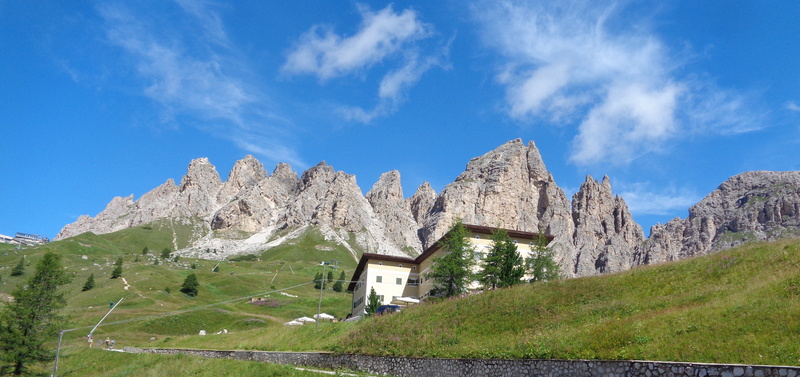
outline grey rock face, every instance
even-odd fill
[[[751,171],[737,175],[727,180],[701,201],[689,209],[689,216],[685,219],[674,219],[663,225],[659,223],[651,229],[651,237],[635,250],[634,264],[651,264],[705,254],[733,247],[752,240],[770,240],[800,234],[800,172]]]
[[[404,197],[400,180],[400,172],[393,170],[382,175],[367,194],[366,198],[372,207],[373,211],[384,225],[384,233],[389,241],[395,245],[404,245],[407,254],[418,254],[422,252],[422,245],[417,234],[417,225],[408,203]]]
[[[179,186],[171,179],[134,201],[132,196],[115,198],[96,217],[82,216],[74,223],[65,226],[55,239],[61,239],[85,232],[107,233],[167,218],[183,219],[182,224],[202,222],[203,226],[195,227],[195,243],[186,252],[195,255],[208,248],[221,251],[215,258],[222,258],[242,252],[256,252],[276,245],[268,241],[279,231],[295,235],[310,226],[318,227],[326,238],[345,245],[356,255],[356,247],[370,252],[394,255],[416,255],[442,236],[458,218],[469,224],[536,232],[540,230],[555,237],[551,247],[565,277],[569,277],[621,271],[636,265],[657,263],[720,250],[751,240],[766,240],[800,233],[800,172],[749,172],[731,178],[691,209],[688,219],[676,219],[654,226],[647,241],[621,197],[613,195],[609,178],[605,177],[599,182],[588,176],[570,202],[547,169],[535,144],[516,139],[469,161],[464,172],[437,195],[426,181],[411,198],[404,199],[399,172],[391,171],[383,174],[364,196],[354,176],[335,170],[323,161],[299,176],[286,164],[280,163],[268,177],[262,164],[250,155],[235,163],[226,181],[222,182],[214,166],[205,158],[193,160]]]
[[[411,198],[407,199],[408,205],[412,215],[417,224],[417,229],[422,228],[426,215],[430,212],[437,198],[437,194],[428,182],[424,182],[420,187],[418,187],[415,193]]]
[[[588,176],[579,191],[573,196],[572,214],[575,225],[574,241],[577,253],[574,259],[573,274],[578,276],[626,270],[631,268],[633,249],[644,240],[644,234],[640,226],[634,222],[625,202],[620,196],[612,196],[610,180],[605,175],[601,183]]]
[[[545,168],[538,151],[532,141],[526,147],[519,138],[506,143],[494,150],[482,156],[474,158],[469,162],[465,171],[452,183],[446,186],[438,197],[425,219],[422,231],[423,238],[428,242],[424,246],[442,236],[457,219],[461,218],[464,223],[500,227],[533,232],[547,228],[550,223],[543,221],[546,212],[559,229],[553,229],[560,233],[572,229],[561,229],[561,225],[570,228],[569,213],[569,205],[562,191],[552,182],[552,178]],[[559,221],[558,216],[563,216],[565,221]]]

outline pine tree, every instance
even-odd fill
[[[141,254],[143,255],[147,255],[149,251],[149,248],[146,246],[142,249]]]
[[[20,261],[12,270],[10,274],[12,276],[20,276],[24,274],[24,256],[23,256]]]
[[[473,256],[474,250],[468,239],[470,233],[459,219],[439,245],[446,254],[434,260],[431,276],[435,279],[434,286],[438,293],[446,297],[451,297],[466,292],[468,286],[472,281],[473,277],[472,268],[474,264]]]
[[[327,281],[328,283],[332,283],[334,278],[333,271],[328,271],[327,277]]]
[[[375,291],[373,286],[368,297],[368,302],[365,308],[366,316],[370,316],[375,314],[381,303],[378,296]]]
[[[193,272],[187,276],[182,285],[181,291],[189,296],[194,297],[198,294],[198,290],[199,284],[196,276]]]
[[[558,265],[553,259],[552,251],[547,247],[548,241],[541,229],[535,243],[532,254],[525,262],[527,273],[533,277],[528,281],[531,282],[553,280],[560,278],[560,270]]]
[[[123,262],[122,257],[119,257],[116,262],[115,265],[116,267],[112,270],[111,277],[113,279],[121,277],[122,273],[122,264]]]
[[[343,285],[344,281],[346,278],[345,271],[342,271],[339,277],[338,281],[335,282],[332,288],[335,292],[342,292],[343,290]]]
[[[63,293],[58,291],[58,287],[69,282],[69,277],[64,270],[61,264],[61,257],[55,253],[47,252],[37,265],[34,274],[25,285],[19,285],[12,294],[15,300],[5,305],[0,313],[0,360],[8,366],[12,374],[17,375],[26,374],[31,364],[42,362],[51,361],[53,357],[52,347],[44,347],[45,341],[51,341],[56,332],[55,323],[61,319],[56,313],[66,305]]]
[[[314,283],[314,288],[317,289],[323,289],[324,283],[324,278],[322,272],[317,272],[319,273],[316,273],[313,281]]]
[[[525,273],[522,258],[519,253],[516,245],[505,230],[498,229],[492,233],[492,242],[491,249],[483,264],[479,277],[485,288],[507,287],[519,284]]]
[[[161,257],[163,259],[169,259],[171,255],[171,251],[169,248],[165,248],[162,250]]]
[[[93,272],[88,278],[84,285],[82,289],[82,291],[88,291],[94,288],[95,284],[95,280]]]

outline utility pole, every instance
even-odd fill
[[[54,367],[52,377],[56,377],[57,375],[58,361],[59,363],[60,348],[63,336],[64,330],[60,330],[59,333],[57,348],[57,352],[56,353]]]
[[[318,306],[318,313],[315,324],[315,331],[319,330],[318,329],[320,319],[321,309],[321,304],[322,294],[324,286],[325,280],[325,272],[326,262],[323,262],[323,266],[322,277],[320,283],[320,290]]]

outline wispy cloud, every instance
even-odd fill
[[[785,105],[785,108],[791,111],[796,112],[800,112],[800,107],[796,102],[792,101],[788,101]]]
[[[627,164],[642,154],[661,149],[666,142],[686,133],[705,132],[745,132],[761,127],[742,105],[741,97],[732,92],[722,91],[701,80],[682,77],[677,73],[681,63],[656,35],[649,30],[646,20],[631,19],[628,13],[623,21],[620,14],[626,4],[577,0],[554,2],[482,2],[473,12],[483,27],[484,44],[500,52],[498,82],[505,86],[508,115],[523,121],[542,120],[557,124],[574,119],[578,129],[572,144],[571,161],[580,164],[614,163]]]
[[[621,184],[622,188],[620,195],[625,201],[628,206],[630,211],[635,215],[666,215],[673,213],[677,210],[684,210],[688,211],[688,208],[701,200],[702,196],[698,195],[694,192],[686,188],[668,187],[655,190],[648,183],[636,183],[632,184]]]
[[[262,110],[269,107],[267,97],[246,83],[254,78],[236,68],[247,64],[226,51],[231,45],[219,16],[201,0],[178,0],[180,21],[168,26],[156,17],[148,17],[147,13],[153,10],[141,10],[118,4],[104,4],[97,9],[105,21],[107,40],[125,52],[141,80],[143,94],[161,107],[161,118],[164,123],[174,123],[179,117],[188,117],[202,129],[216,136],[228,139],[248,152],[260,155],[275,161],[281,161],[304,166],[293,151],[278,139],[261,136],[276,127],[275,118]],[[177,28],[174,24],[191,25],[185,29]]]
[[[281,72],[291,75],[311,74],[317,76],[322,82],[339,77],[362,73],[379,63],[399,63],[398,67],[390,70],[382,77],[378,90],[378,102],[372,110],[366,110],[361,107],[342,107],[339,112],[347,119],[368,123],[377,117],[385,116],[395,112],[409,88],[415,85],[426,71],[435,66],[442,64],[442,57],[446,55],[447,46],[440,53],[422,56],[417,42],[432,35],[432,27],[420,21],[415,11],[408,9],[396,13],[391,5],[375,13],[365,5],[357,5],[363,20],[358,30],[351,36],[338,35],[329,27],[316,25],[301,36],[296,44],[288,53]]]

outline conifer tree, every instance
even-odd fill
[[[93,289],[95,285],[95,280],[93,272],[88,278],[84,285],[82,289],[82,291],[87,291]]]
[[[335,292],[342,292],[343,290],[343,285],[344,281],[346,278],[345,271],[341,271],[338,281],[335,282],[332,288]]]
[[[121,277],[122,273],[122,264],[123,262],[122,257],[119,257],[116,262],[115,264],[115,268],[113,269],[111,274],[111,278],[114,279]]]
[[[375,314],[381,303],[377,294],[373,287],[368,297],[368,301],[365,310],[367,317]]]
[[[190,273],[183,282],[182,287],[180,291],[188,295],[188,296],[195,297],[198,293],[199,283],[195,274],[194,273]]]
[[[459,218],[439,245],[446,255],[434,259],[431,276],[435,279],[434,286],[437,291],[445,297],[450,297],[466,292],[468,286],[472,281],[473,277],[472,268],[474,264],[474,250],[468,239],[470,234]]]
[[[498,229],[492,233],[492,242],[491,249],[484,262],[479,277],[485,288],[499,288],[511,286],[521,283],[525,272],[523,260],[518,251],[516,245],[505,230]]]
[[[332,283],[334,278],[333,271],[328,271],[327,277],[327,281],[328,283]]]
[[[150,249],[146,246],[142,249],[141,254],[144,255],[148,254],[149,250]]]
[[[532,276],[528,281],[531,282],[553,280],[560,278],[560,269],[558,264],[554,261],[552,251],[547,247],[548,241],[541,229],[535,241],[532,255],[525,261],[527,273]]]
[[[20,276],[24,274],[24,256],[23,256],[20,261],[12,270],[10,274],[12,276]]]
[[[313,281],[314,283],[314,288],[317,289],[323,289],[324,283],[324,278],[322,272],[317,272],[319,273],[316,273]]]
[[[52,340],[56,332],[55,324],[60,318],[56,313],[67,304],[63,293],[58,291],[58,287],[69,282],[69,277],[64,270],[61,264],[61,256],[48,251],[37,264],[34,274],[25,285],[19,285],[12,294],[14,300],[4,305],[0,317],[0,359],[11,374],[18,375],[27,374],[31,364],[42,362],[51,361],[53,357],[53,352],[51,346],[45,347],[44,342]]]

